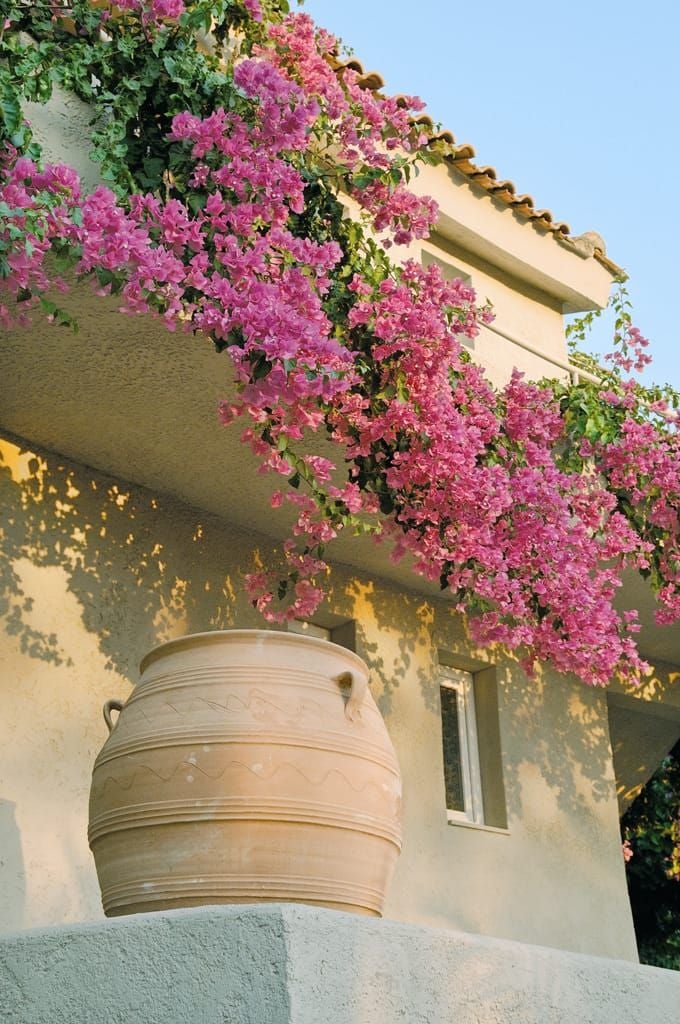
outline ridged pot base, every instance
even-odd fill
[[[295,901],[379,916],[400,847],[400,779],[395,754],[377,707],[366,689],[367,669],[355,654],[326,641],[280,632],[235,630],[187,636],[160,646],[142,661],[142,679],[129,698],[95,764],[91,793],[89,839],[95,860],[107,916],[219,903]]]

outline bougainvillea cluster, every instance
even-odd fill
[[[118,127],[109,107],[102,131],[124,151],[110,150],[112,185],[82,196],[76,172],[32,160],[16,124],[6,152],[0,185],[0,316],[5,324],[24,321],[35,304],[59,323],[70,316],[45,294],[50,286],[65,287],[58,267],[93,278],[99,291],[119,294],[123,312],[159,316],[168,328],[206,333],[230,356],[238,386],[237,400],[221,404],[223,421],[244,420],[243,440],[283,482],[271,502],[295,507],[294,533],[283,546],[286,570],[256,573],[246,581],[251,598],[268,618],[310,617],[322,599],[326,546],[343,530],[372,534],[419,573],[449,591],[477,641],[516,649],[527,669],[542,659],[593,684],[636,678],[645,668],[635,646],[636,614],[618,612],[612,603],[626,566],[650,576],[659,596],[661,623],[680,617],[680,448],[667,403],[650,400],[625,374],[644,363],[645,339],[622,317],[617,361],[598,384],[527,383],[519,372],[497,392],[462,346],[492,315],[462,281],[446,281],[437,267],[388,261],[386,249],[427,236],[437,217],[437,204],[410,191],[409,181],[418,164],[439,158],[416,121],[422,105],[412,97],[390,98],[364,88],[356,71],[339,63],[336,41],[307,17],[255,2],[183,5],[180,0],[128,0],[77,23],[77,3],[70,13],[73,35],[56,16],[53,30],[77,56],[87,45],[90,75],[100,75],[98,88],[72,70],[63,80],[96,104],[106,91],[114,53],[128,57],[126,38],[151,53],[147,75],[183,83],[192,107],[168,111],[165,131],[157,110],[148,131],[162,149],[135,158],[149,104],[128,105]],[[214,40],[205,54],[186,44],[199,24]],[[127,152],[129,166],[117,176],[115,170]]]

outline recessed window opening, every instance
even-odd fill
[[[331,640],[331,629],[317,625],[311,622],[303,620],[291,620],[288,625],[288,631],[302,635],[310,636],[329,641]]]
[[[465,821],[477,824],[484,823],[484,813],[474,699],[473,675],[463,670],[448,667],[441,670],[440,689],[444,770],[447,816],[449,821]]]
[[[311,636],[337,644],[352,651],[356,651],[356,625],[353,619],[343,621],[336,617],[336,622],[331,625],[323,625],[319,623],[306,620],[293,620],[288,623],[288,631],[301,635]]]

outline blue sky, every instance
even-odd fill
[[[595,229],[605,238],[609,256],[628,271],[637,324],[650,341],[654,364],[648,377],[680,388],[679,315],[673,308],[679,292],[680,203],[678,196],[680,81],[680,5],[674,0],[658,0],[644,5],[627,0],[574,0],[568,5],[531,0],[461,4],[439,0],[306,0],[304,10],[350,45],[367,69],[381,72],[389,92],[415,93],[427,101],[429,114],[452,130],[457,141],[474,144],[478,162],[489,164],[558,219],[569,222],[573,235]],[[605,349],[610,331],[599,327],[591,347]]]

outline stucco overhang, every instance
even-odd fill
[[[67,305],[77,312],[80,328],[77,334],[41,323],[5,334],[0,345],[0,428],[12,436],[48,449],[118,477],[170,495],[241,526],[277,538],[283,537],[290,521],[284,508],[272,513],[267,495],[281,483],[278,477],[258,473],[255,460],[240,440],[240,426],[222,427],[217,418],[218,399],[230,395],[230,364],[227,356],[217,354],[207,338],[169,332],[147,317],[120,315],[115,300],[95,297],[89,286],[81,285],[66,297]],[[350,536],[335,541],[328,552],[335,560],[395,582],[398,586],[434,595],[440,591],[416,577],[405,564],[392,566],[384,547]],[[632,573],[624,586],[623,603],[642,608],[641,647],[649,657],[680,665],[680,629],[654,626],[653,599],[642,579]],[[324,440],[314,438],[314,451],[323,451]]]
[[[256,463],[239,439],[240,427],[225,429],[217,420],[217,402],[230,392],[229,358],[217,354],[208,339],[169,333],[148,318],[121,316],[114,300],[95,297],[89,286],[78,286],[63,303],[76,314],[80,327],[78,335],[41,323],[6,334],[0,346],[0,427],[10,434],[122,478],[177,497],[201,509],[271,536],[282,537],[289,522],[283,510],[272,516],[267,497],[279,481],[258,474]],[[413,184],[418,192],[433,195],[440,205],[439,231],[454,247],[545,294],[567,313],[605,305],[616,268],[589,242],[583,245],[566,234],[567,226],[547,220],[531,207],[528,215],[515,195],[512,203],[475,183],[478,167],[463,173],[452,158],[441,166],[424,168]],[[97,169],[88,159],[89,107],[57,88],[48,107],[29,105],[29,114],[46,159],[70,162],[80,170],[89,189],[96,185]],[[680,665],[680,631],[653,625],[653,600],[644,582],[631,576],[624,587],[623,604],[642,608],[641,646],[650,655]],[[383,549],[358,538],[343,538],[334,544],[336,560],[362,568],[421,592],[434,592],[404,566],[392,567]]]
[[[468,252],[492,268],[538,290],[560,305],[564,314],[606,306],[615,274],[595,257],[595,248],[589,236],[580,240],[550,232],[539,222],[529,220],[514,208],[475,184],[450,164],[424,168],[411,184],[414,191],[434,197],[439,205],[438,231],[455,247]]]
[[[558,229],[566,226],[543,219],[530,202],[522,205],[514,195],[512,204],[502,197],[506,194],[483,187],[451,158],[436,167],[424,166],[410,184],[414,191],[435,198],[439,206],[438,232],[454,246],[496,271],[543,293],[566,313],[588,310],[606,305],[614,276],[618,268],[603,256],[602,249],[593,244],[592,237],[574,238]],[[46,160],[69,163],[78,170],[87,189],[91,191],[98,183],[98,167],[89,159],[91,108],[75,97],[56,87],[49,105],[26,104],[26,112]]]

